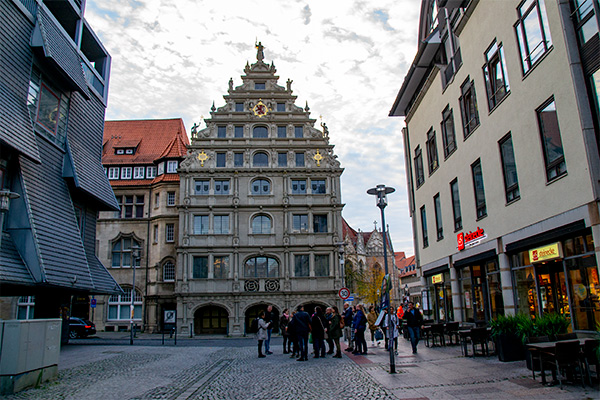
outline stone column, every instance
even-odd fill
[[[450,266],[449,270],[450,276],[450,281],[452,293],[452,304],[454,317],[454,321],[463,322],[463,318],[461,296],[461,291],[458,276],[457,270],[449,263]]]
[[[498,259],[500,271],[501,284],[502,288],[502,293],[504,305],[505,315],[515,315],[516,310],[515,308],[513,287],[512,284],[511,269],[509,257],[503,252],[498,254]]]

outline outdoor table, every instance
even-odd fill
[[[460,329],[459,328],[458,333],[460,340],[461,349],[463,356],[468,357],[468,348],[467,344],[468,340],[470,337],[471,333],[471,329]],[[487,328],[488,335],[491,334],[491,328]]]
[[[574,340],[578,340],[581,347],[583,347],[586,339],[581,338],[579,339],[573,339],[557,341],[542,342],[536,343],[527,343],[526,346],[529,349],[533,349],[539,352],[540,356],[540,364],[541,370],[542,384],[547,384],[546,380],[545,371],[543,365],[543,359],[544,357],[552,361],[553,361],[555,356],[556,342],[569,342]],[[553,381],[557,380],[556,379],[556,371],[552,370]]]

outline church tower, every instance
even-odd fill
[[[178,299],[178,324],[184,334],[193,329],[194,334],[228,334],[234,336],[245,335],[251,319],[270,304],[277,315],[287,308],[340,305],[338,291],[343,285],[343,272],[340,266],[339,245],[342,239],[342,211],[340,177],[343,171],[330,143],[326,124],[321,124],[322,131],[314,127],[316,120],[311,119],[308,104],[303,108],[295,104],[297,97],[292,94],[292,81],[288,78],[285,87],[278,84],[275,66],[264,62],[264,47],[258,42],[256,63],[245,66],[241,85],[236,87],[230,78],[224,105],[217,108],[213,105],[205,128],[200,130],[194,125],[187,157],[180,165],[180,224],[176,287]]]

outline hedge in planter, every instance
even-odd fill
[[[525,359],[525,349],[519,331],[519,324],[523,318],[529,318],[526,316],[521,315],[511,316],[503,316],[501,315],[490,323],[492,335],[496,343],[496,347],[498,358],[499,360],[504,362],[521,360]]]

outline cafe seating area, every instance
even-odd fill
[[[474,326],[471,324],[461,326],[459,322],[435,323],[431,321],[426,321],[422,333],[422,337],[427,347],[442,347],[447,346],[460,345],[463,356],[470,356],[468,346],[470,343],[472,350],[472,355],[489,356],[495,354],[495,346],[490,335],[491,331],[487,326]],[[404,338],[409,338],[406,334]]]

